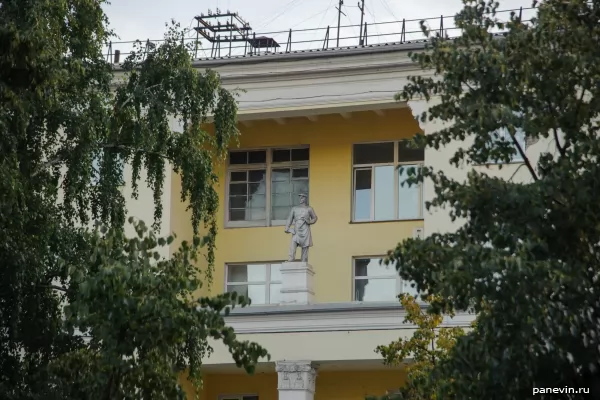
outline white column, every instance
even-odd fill
[[[314,273],[312,266],[305,262],[284,262],[281,267],[282,283],[280,301],[280,305],[289,305],[312,304],[314,301],[313,281]]]
[[[317,373],[316,369],[310,361],[276,361],[276,370],[278,374],[278,384],[279,400],[314,400],[315,386]]]

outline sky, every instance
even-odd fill
[[[320,47],[325,37],[326,27],[330,24],[332,41],[329,47],[334,47],[338,14],[336,8],[340,0],[146,0],[111,0],[112,4],[105,7],[111,26],[122,41],[161,39],[166,29],[164,24],[174,19],[184,27],[192,26],[194,16],[216,10],[237,12],[253,29],[255,33],[283,32],[266,35],[275,38],[284,48],[289,28],[294,30],[294,41],[306,41],[300,46]],[[370,43],[395,41],[399,36],[401,24],[370,25],[376,23],[437,17],[437,21],[430,24],[438,28],[440,15],[452,16],[462,8],[462,0],[365,0],[365,20],[368,24],[368,35],[381,35],[374,37],[369,36]],[[341,16],[341,25],[359,25],[361,14],[357,4],[359,0],[345,0],[341,10],[346,14]],[[341,45],[357,45],[358,28],[349,27],[340,29]],[[531,7],[531,0],[500,0],[500,10]],[[124,53],[130,49],[127,44],[117,44],[112,47]],[[418,31],[418,21],[407,24],[407,31]],[[297,29],[324,28],[320,31],[296,32]],[[451,27],[453,19],[449,18],[444,21],[444,28]],[[417,39],[415,32],[412,38]]]

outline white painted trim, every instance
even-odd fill
[[[234,329],[237,334],[275,333],[312,332],[350,331],[373,330],[393,330],[416,329],[416,325],[404,322],[406,312],[398,307],[382,309],[361,310],[350,307],[346,310],[310,312],[268,313],[249,315],[231,315],[226,318],[226,324]],[[474,319],[474,315],[465,313],[459,313],[453,319],[445,318],[442,327],[461,327],[468,328]],[[284,310],[286,306],[279,307]]]

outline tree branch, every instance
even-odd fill
[[[535,181],[538,181],[539,179],[530,161],[526,155],[524,150],[521,146],[516,139],[515,134],[509,130],[509,133],[513,142],[515,145],[519,153],[523,159],[525,164],[532,176]]]
[[[41,167],[32,173],[32,177],[36,176],[40,173],[47,168],[57,164],[63,160],[64,156],[61,154],[45,163],[42,164]],[[118,107],[123,108],[134,99],[134,96],[130,94],[127,99],[117,106],[115,106],[115,110]],[[162,84],[156,84],[148,87],[144,89],[144,93],[162,85]],[[119,129],[119,135],[123,127],[122,125]],[[137,84],[134,89],[134,91],[137,87]],[[68,154],[71,150],[67,152]]]

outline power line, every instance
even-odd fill
[[[267,26],[276,19],[297,6],[300,0],[290,0],[289,2],[269,16],[264,18],[256,24],[258,26],[254,30],[262,29]]]

